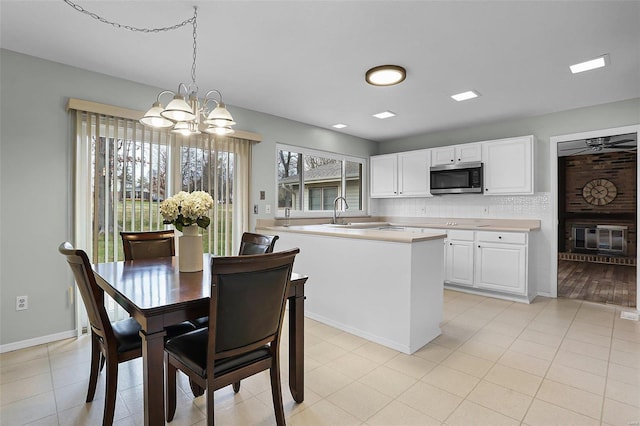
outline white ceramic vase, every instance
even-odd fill
[[[203,270],[203,251],[202,236],[197,225],[190,225],[192,226],[183,227],[182,231],[183,235],[179,237],[178,252],[179,272],[197,272]]]

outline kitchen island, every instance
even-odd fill
[[[440,326],[443,317],[444,243],[445,234],[437,232],[416,233],[370,228],[354,228],[325,224],[319,225],[257,227],[257,232],[279,236],[277,251],[297,247],[301,250],[295,261],[295,268],[309,276],[309,284],[306,289],[305,315],[311,318],[366,339],[408,354],[415,352],[441,333]]]

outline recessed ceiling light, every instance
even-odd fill
[[[340,129],[348,127],[347,125],[342,123],[339,123],[332,126],[333,127],[337,129]]]
[[[385,111],[372,115],[375,117],[380,119],[384,119],[396,116],[396,114],[390,111]]]
[[[473,91],[468,91],[456,94],[450,97],[457,101],[462,101],[472,99],[478,97],[480,94],[478,92],[471,90]]]
[[[405,68],[395,65],[382,65],[369,69],[366,73],[366,79],[367,83],[377,86],[389,86],[401,83],[406,77],[406,72]]]
[[[574,74],[595,69],[603,67],[609,64],[609,55],[605,54],[597,58],[580,63],[569,66],[571,71]]]

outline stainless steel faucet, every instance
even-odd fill
[[[344,210],[348,209],[348,205],[347,201],[344,197],[340,196],[339,196],[334,199],[334,206],[333,213],[332,224],[337,224],[337,204],[339,200],[343,200],[344,202]]]

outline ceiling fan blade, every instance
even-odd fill
[[[569,155],[579,155],[585,152],[591,152],[589,151],[593,152],[593,150],[589,148],[588,149],[584,149],[578,152],[576,152]]]
[[[608,142],[603,145],[607,146],[615,146],[623,143],[630,142],[635,142],[635,140],[633,139],[626,139],[617,141],[609,142]]]
[[[573,148],[567,148],[561,149],[558,151],[565,151],[580,150],[585,148],[583,147],[577,147]]]

